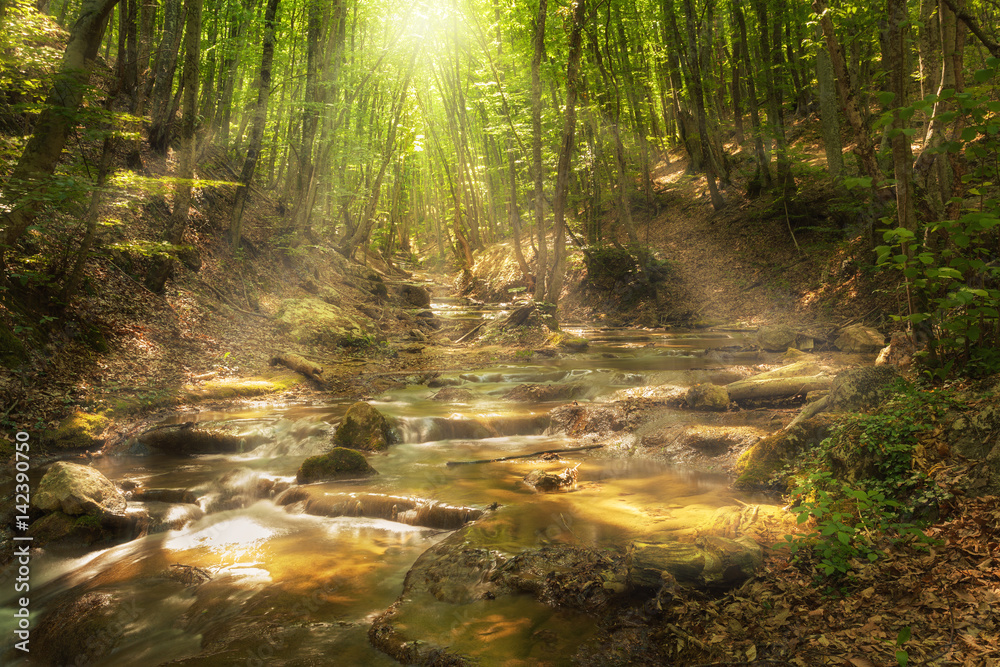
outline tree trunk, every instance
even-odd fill
[[[858,157],[862,173],[872,179],[872,190],[880,200],[884,201],[885,195],[883,191],[884,178],[877,161],[869,125],[858,101],[857,92],[852,85],[848,74],[843,50],[834,32],[834,27],[824,0],[813,0],[812,7],[819,20],[825,39],[836,79],[838,93],[847,118],[852,127],[856,145],[854,151]]]
[[[908,69],[905,64],[909,22],[907,20],[906,0],[887,0],[887,16],[888,20],[886,64],[889,77],[889,90],[894,94],[893,107],[894,105],[891,142],[894,169],[898,223],[900,227],[916,232],[917,225],[915,216],[912,173],[913,160],[909,136],[903,133],[904,125],[900,110],[907,102],[906,81],[908,77]]]
[[[151,119],[148,135],[148,143],[153,150],[162,153],[166,152],[171,138],[173,83],[177,60],[183,31],[182,0],[166,0],[164,11],[163,34],[158,50],[154,67],[155,76],[152,80],[152,88],[149,94]]]
[[[46,101],[46,105],[35,124],[33,132],[5,186],[1,201],[5,212],[0,220],[3,226],[0,230],[0,270],[5,270],[3,258],[5,252],[17,243],[41,211],[49,185],[48,181],[54,172],[70,132],[77,124],[76,111],[88,86],[92,66],[100,47],[106,22],[118,0],[84,0],[79,16],[72,29],[60,67]]]
[[[268,0],[264,21],[264,37],[259,78],[259,89],[257,102],[254,114],[250,141],[237,188],[230,223],[229,233],[230,241],[234,250],[239,248],[242,229],[242,220],[249,189],[256,167],[262,142],[266,119],[271,86],[271,70],[275,46],[275,18],[280,0]]]
[[[182,243],[189,215],[195,164],[195,132],[198,114],[198,80],[200,72],[200,49],[202,0],[185,0],[185,15],[184,45],[185,53],[182,80],[183,94],[181,131],[180,135],[181,145],[177,175],[179,180],[175,187],[172,211],[165,236],[166,242],[176,247]],[[146,276],[146,286],[154,293],[161,292],[170,273],[172,265],[171,258],[160,256],[155,259]]]
[[[711,144],[709,138],[702,86],[700,57],[697,45],[695,22],[696,17],[691,0],[683,0],[687,28],[688,50],[687,58],[690,75],[689,82],[696,111],[701,150],[705,157],[704,164],[707,182],[713,208],[719,210],[724,207],[725,203],[717,187],[715,171],[711,157]]]
[[[821,128],[828,170],[831,177],[838,179],[842,176],[844,168],[838,106],[836,98],[833,68],[828,51],[824,48],[818,48],[816,55],[816,71],[820,109]],[[817,25],[818,39],[823,36]]]
[[[766,187],[771,187],[772,181],[769,165],[769,156],[763,144],[761,125],[758,107],[753,65],[750,54],[744,13],[739,0],[733,0],[733,10],[735,14],[740,35],[740,48],[744,61],[746,76],[748,99],[755,153],[757,160],[761,184]]]
[[[546,300],[554,305],[558,305],[563,282],[563,274],[565,270],[565,212],[572,155],[575,143],[576,105],[580,84],[579,64],[581,51],[582,37],[586,16],[585,0],[575,0],[572,29],[569,41],[569,49],[566,80],[567,92],[564,123],[559,157],[553,206],[554,224],[556,229],[552,278],[548,287]]]
[[[532,145],[532,157],[534,184],[534,213],[538,245],[536,261],[536,275],[534,297],[537,301],[545,297],[545,279],[547,267],[547,244],[544,215],[544,204],[541,119],[541,93],[540,66],[544,51],[545,27],[547,12],[547,0],[539,0],[539,6],[536,18],[533,45],[533,57],[531,65]]]

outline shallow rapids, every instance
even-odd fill
[[[344,665],[397,664],[370,646],[366,634],[372,619],[395,600],[408,569],[421,553],[450,532],[419,521],[416,513],[428,504],[486,512],[469,530],[469,543],[513,555],[526,547],[560,543],[597,547],[626,546],[630,541],[683,535],[719,507],[735,502],[724,477],[681,470],[660,463],[599,450],[566,454],[561,462],[524,458],[483,464],[448,466],[447,462],[492,459],[580,445],[576,439],[549,432],[549,410],[569,402],[602,402],[621,391],[650,384],[687,386],[734,363],[718,351],[742,343],[736,334],[685,335],[580,329],[572,332],[592,339],[588,352],[444,376],[439,383],[468,390],[461,401],[432,400],[438,389],[412,385],[377,397],[371,404],[395,421],[400,443],[368,460],[381,474],[367,479],[308,485],[310,498],[327,497],[328,513],[305,511],[303,501],[279,504],[303,459],[330,447],[328,426],[337,422],[348,406],[337,404],[238,414],[178,415],[173,421],[225,423],[247,442],[245,452],[180,458],[159,455],[98,461],[93,464],[114,481],[135,480],[148,489],[190,490],[198,503],[161,503],[168,516],[156,533],[99,552],[82,555],[54,550],[34,556],[31,589],[32,625],[39,628],[86,601],[90,622],[48,635],[58,664],[129,665],[331,664]],[[490,665],[569,665],[571,656],[592,640],[593,622],[584,616],[556,611],[526,597],[491,605],[480,601],[454,612],[429,599],[426,616],[401,618],[401,625]],[[522,383],[581,385],[573,399],[522,403],[504,396]],[[556,472],[577,465],[578,484],[570,491],[540,495],[522,481],[534,469]],[[11,587],[4,587],[0,631],[9,638],[13,629]],[[13,664],[48,664],[21,659]]]

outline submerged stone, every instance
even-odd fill
[[[307,458],[300,467],[296,477],[297,482],[301,484],[325,480],[341,479],[351,477],[369,476],[377,474],[376,470],[370,465],[363,455],[354,450],[341,447],[335,447],[327,453]]]

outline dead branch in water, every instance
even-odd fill
[[[554,453],[558,454],[565,453],[570,453],[601,448],[605,445],[590,445],[586,446],[573,448],[566,448],[546,450],[520,455],[483,460],[463,461],[451,461],[447,462],[446,466],[465,465],[499,462],[517,459],[536,457],[545,454]]]

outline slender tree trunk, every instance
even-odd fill
[[[937,92],[941,77],[941,37],[938,6],[938,0],[920,0],[919,9],[919,25],[918,38],[920,81],[920,94],[922,99]],[[923,137],[925,145],[930,126],[931,115],[923,110],[921,113],[924,118],[924,128]]]
[[[906,0],[887,0],[888,29],[887,34],[887,68],[889,75],[889,90],[894,94],[892,131],[893,135],[891,140],[894,169],[897,209],[897,217],[899,226],[915,232],[917,227],[914,205],[912,170],[913,161],[909,135],[903,134],[904,124],[899,108],[907,103],[906,81],[908,77],[908,69],[905,64],[909,22],[907,18]]]
[[[379,169],[370,188],[370,192],[359,224],[353,235],[338,247],[338,252],[350,258],[358,247],[369,238],[376,219],[376,211],[381,192],[381,186],[387,168],[395,155],[397,128],[401,123],[409,86],[418,52],[414,50],[398,94],[387,136],[385,140],[385,147]]]
[[[540,66],[544,51],[545,29],[547,13],[547,0],[539,0],[539,7],[536,17],[531,68],[532,142],[532,157],[534,184],[534,213],[538,245],[534,299],[541,301],[545,295],[545,279],[547,267],[547,244],[544,215],[544,204],[541,117],[541,93]]]
[[[240,176],[230,220],[229,236],[233,249],[238,249],[240,242],[244,209],[260,152],[266,122],[272,75],[271,71],[275,46],[275,18],[280,0],[268,0],[264,21],[264,37],[259,78],[259,89],[257,102],[253,118],[250,143]]]
[[[768,122],[775,145],[777,181],[784,195],[793,190],[795,186],[788,157],[784,127],[783,104],[781,87],[775,79],[782,70],[782,58],[780,41],[782,16],[785,3],[780,3],[781,12],[771,18],[770,29],[768,19],[769,9],[764,0],[754,0],[760,29],[760,45],[765,64],[763,69],[765,86],[768,103]],[[773,34],[768,36],[769,28]]]
[[[719,210],[724,207],[725,203],[717,187],[715,169],[710,155],[711,145],[708,135],[708,127],[704,105],[702,86],[700,57],[697,45],[695,22],[695,15],[691,0],[683,0],[687,29],[689,70],[691,75],[689,81],[696,112],[702,153],[705,157],[704,163],[708,188],[714,210]]]
[[[558,305],[563,282],[563,274],[565,270],[565,212],[572,155],[575,143],[576,107],[580,83],[579,65],[583,32],[586,16],[585,0],[575,0],[572,29],[569,41],[569,49],[567,69],[567,92],[564,123],[558,165],[553,206],[554,222],[556,229],[552,278],[548,286],[546,301]]]
[[[510,193],[509,213],[513,236],[514,251],[516,259],[529,293],[533,293],[534,281],[535,279],[525,258],[521,245],[520,216],[517,198],[516,160],[512,143],[508,139],[508,150],[507,154],[509,175]]]
[[[188,220],[195,166],[195,132],[198,114],[198,80],[200,73],[200,51],[202,0],[185,0],[185,17],[184,44],[185,54],[182,78],[183,93],[180,155],[177,175],[179,180],[175,187],[172,211],[164,239],[174,247],[182,243]],[[146,276],[146,286],[153,292],[161,292],[170,273],[173,261],[160,255],[152,264]]]
[[[829,175],[835,179],[839,179],[842,175],[844,169],[838,107],[836,97],[833,68],[828,51],[824,48],[818,48],[816,55],[816,71],[820,109],[821,128]],[[822,33],[817,25],[818,38],[822,38]]]
[[[151,90],[149,94],[151,119],[148,136],[149,145],[154,150],[161,153],[166,151],[171,138],[171,129],[173,104],[173,83],[177,59],[183,32],[182,0],[166,0],[164,12],[163,34],[157,54]]]
[[[741,0],[732,0],[732,5],[739,30],[740,38],[740,48],[744,61],[748,96],[748,100],[755,153],[757,161],[761,184],[765,187],[771,187],[772,181],[769,164],[769,156],[764,146],[762,136],[762,127],[759,115],[753,65],[749,49],[745,17],[741,4]]]

